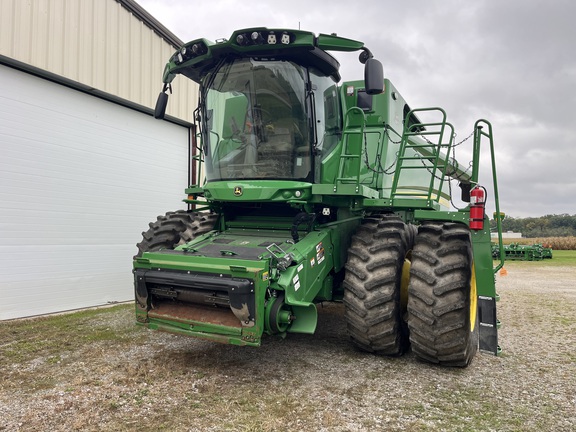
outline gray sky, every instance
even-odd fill
[[[234,30],[257,26],[273,28],[299,28],[316,33],[336,33],[340,36],[363,41],[384,66],[384,75],[393,82],[412,107],[440,106],[447,111],[448,119],[457,129],[457,142],[469,135],[476,119],[489,119],[494,129],[501,210],[514,218],[566,213],[576,214],[576,134],[572,127],[576,121],[576,0],[436,0],[367,0],[360,2],[333,0],[250,1],[224,0],[136,0],[149,12],[182,40],[229,38]],[[357,60],[357,54],[333,53],[341,63],[343,79],[362,79],[363,66]],[[491,179],[486,158],[482,165],[480,181],[487,186]],[[469,157],[464,149],[456,155],[459,161],[468,164]]]

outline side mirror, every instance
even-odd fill
[[[379,94],[384,91],[384,85],[383,68],[381,63],[377,60],[373,58],[368,58],[365,63],[365,89],[366,93],[370,95]]]
[[[164,92],[161,92],[158,97],[155,108],[154,113],[154,117],[157,119],[164,119],[168,100],[168,94]]]

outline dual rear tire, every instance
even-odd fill
[[[393,215],[381,215],[365,219],[353,237],[349,252],[344,283],[345,315],[349,334],[353,343],[361,350],[394,357],[403,354],[410,346],[418,358],[428,362],[449,366],[467,366],[477,352],[478,336],[476,290],[469,228],[461,223],[434,222],[421,225],[416,236],[416,228],[412,225],[407,225],[399,218]],[[407,307],[402,298],[407,288]]]

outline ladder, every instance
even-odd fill
[[[377,143],[375,143],[377,151],[381,151],[382,147],[383,135],[382,131],[376,130],[366,130],[367,119],[365,113],[361,108],[355,106],[348,109],[344,117],[343,142],[339,162],[338,174],[335,180],[334,187],[334,193],[343,185],[351,185],[356,193],[360,193],[361,185],[369,184],[373,184],[375,179],[376,171],[374,170],[368,178],[362,176],[363,173],[362,160],[363,151],[368,152],[367,144],[367,135],[377,135]]]

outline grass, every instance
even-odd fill
[[[111,327],[105,318],[120,311],[133,310],[132,306],[120,305],[109,308],[86,310],[74,313],[38,318],[0,322],[0,363],[0,367],[9,362],[21,362],[40,355],[47,358],[48,363],[58,363],[63,353],[74,350],[91,342],[107,341],[117,343],[129,341],[137,329],[131,326],[120,331]]]
[[[549,267],[576,266],[576,250],[553,250],[553,259],[547,259],[539,261],[532,261],[510,260],[505,261],[505,267],[525,267],[530,266]]]

